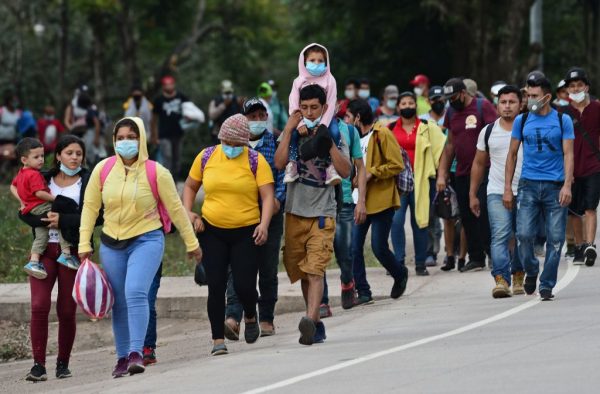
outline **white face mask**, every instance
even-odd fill
[[[423,92],[423,89],[419,87],[415,87],[413,90],[416,96],[422,96]]]
[[[356,97],[356,91],[353,89],[348,89],[346,90],[345,91],[345,95],[346,99],[351,100],[355,99]]]
[[[580,103],[584,101],[586,97],[586,92],[584,91],[580,91],[582,92],[574,93],[569,93],[569,98],[573,101],[577,103]]]
[[[370,90],[368,89],[360,89],[358,92],[359,97],[363,99],[368,99],[370,96]]]

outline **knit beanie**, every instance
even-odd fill
[[[236,114],[226,119],[221,126],[218,137],[221,141],[225,140],[229,142],[239,143],[244,145],[248,145],[249,137],[249,124],[247,118],[242,114]]]

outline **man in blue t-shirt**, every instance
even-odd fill
[[[544,76],[532,75],[527,81],[528,113],[518,116],[514,121],[510,148],[506,164],[506,171],[503,201],[506,209],[512,209],[514,199],[511,187],[519,148],[523,142],[523,165],[518,190],[517,233],[519,254],[525,265],[526,277],[524,287],[527,294],[533,294],[536,290],[539,262],[533,255],[538,221],[543,212],[546,219],[547,246],[544,269],[540,277],[539,294],[544,301],[553,299],[552,290],[556,284],[559,261],[565,237],[567,209],[571,201],[571,185],[573,181],[573,150],[574,130],[571,118],[560,114],[550,107],[552,95],[552,86]]]

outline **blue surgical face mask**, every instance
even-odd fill
[[[267,128],[267,121],[249,121],[249,129],[251,134],[255,136],[262,135]]]
[[[390,109],[395,109],[397,104],[397,99],[388,99],[386,102],[386,106]]]
[[[322,75],[326,72],[327,68],[327,66],[323,63],[307,62],[306,64],[306,68],[307,70],[312,76],[317,77]]]
[[[241,146],[230,146],[226,144],[222,143],[221,144],[223,153],[229,158],[227,159],[233,159],[239,156],[243,153],[243,147]]]
[[[139,152],[139,144],[137,140],[121,140],[116,142],[115,147],[115,152],[125,159],[131,159],[137,156]]]
[[[569,105],[569,101],[563,99],[559,99],[558,101],[558,105],[561,106],[567,106]]]
[[[78,174],[81,170],[82,168],[83,167],[79,166],[75,169],[71,169],[66,166],[61,162],[60,165],[60,171],[64,173],[68,176],[74,176]]]

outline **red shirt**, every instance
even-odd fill
[[[563,111],[571,116],[573,120],[575,136],[574,145],[574,177],[586,177],[596,173],[600,172],[600,163],[595,152],[598,152],[600,137],[600,102],[595,100],[590,102],[584,109],[582,113],[572,106],[566,107]],[[595,147],[592,148],[581,132],[581,128],[585,129]]]
[[[34,195],[38,191],[45,191],[50,193],[50,191],[43,176],[38,170],[24,166],[17,174],[12,183],[12,185],[16,186],[19,197],[25,207],[21,212],[23,214],[29,213],[33,208],[46,202],[46,201],[38,198]]]
[[[402,118],[400,117],[397,121],[393,129],[393,132],[399,144],[407,153],[409,157],[411,166],[414,169],[415,152],[417,131],[420,124],[420,120],[418,117],[409,135],[402,127]]]
[[[461,111],[457,111],[451,108],[447,112],[444,122],[444,127],[448,128],[452,135],[453,142],[457,163],[456,176],[469,176],[472,163],[475,157],[478,137],[481,130],[484,126],[495,121],[498,117],[496,109],[487,99],[481,99],[481,113],[477,112],[477,99],[473,98],[472,102]]]
[[[39,138],[44,146],[44,149],[46,153],[54,152],[57,142],[60,138],[60,134],[64,132],[64,127],[59,120],[55,119],[47,120],[49,119],[41,118],[37,122],[37,126],[38,134]],[[50,125],[55,126],[57,134],[54,139],[46,142],[46,131]]]

